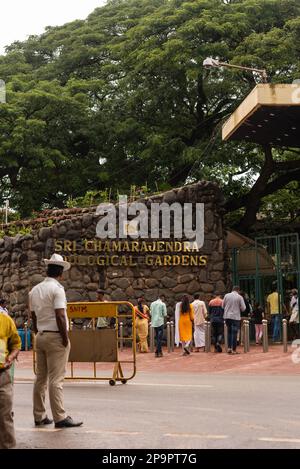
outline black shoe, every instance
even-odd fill
[[[35,421],[35,425],[38,426],[49,425],[53,423],[53,420],[52,420],[47,417],[42,420],[38,422],[39,421]]]
[[[216,350],[218,353],[222,353],[222,347],[218,344],[217,343]]]
[[[159,357],[159,353],[157,352],[155,352],[155,357]]]
[[[184,350],[188,356],[189,354],[190,356],[190,352],[189,349],[185,347]]]
[[[63,420],[59,422],[55,423],[55,428],[61,428],[78,427],[80,426],[84,423],[82,422],[74,422],[72,418],[69,416]]]

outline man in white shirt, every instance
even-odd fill
[[[34,386],[33,399],[33,410],[35,422],[37,426],[50,424],[54,422],[47,417],[45,405],[45,395],[47,387],[47,381],[49,381],[49,392],[50,404],[56,428],[75,427],[82,425],[82,422],[74,422],[72,418],[66,415],[63,402],[63,385],[70,349],[70,344],[68,336],[68,320],[66,312],[66,297],[64,288],[59,282],[62,278],[63,272],[70,269],[70,264],[63,260],[62,256],[57,254],[53,254],[50,260],[46,259],[44,261],[47,267],[47,276],[44,281],[35,286],[29,293],[29,302],[33,325],[33,329],[36,335],[36,378]]]
[[[204,326],[207,315],[207,309],[204,301],[200,301],[200,297],[199,293],[194,295],[194,300],[192,304],[194,311],[194,335],[195,351],[198,352],[205,347],[205,328]]]

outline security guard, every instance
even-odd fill
[[[49,382],[49,394],[51,410],[56,428],[73,427],[81,426],[83,422],[74,422],[72,418],[66,415],[63,400],[63,385],[70,349],[70,342],[68,336],[68,321],[66,311],[66,297],[64,288],[58,280],[62,280],[63,272],[70,269],[70,263],[66,262],[59,254],[53,254],[50,260],[46,259],[44,261],[47,267],[47,276],[44,281],[35,286],[29,294],[29,301],[33,324],[33,329],[36,334],[36,378],[34,386],[33,401],[33,411],[36,426],[53,424],[53,421],[47,417],[45,405],[45,396],[48,380]]]

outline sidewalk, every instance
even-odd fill
[[[282,345],[273,345],[269,346],[269,352],[263,353],[261,346],[251,345],[249,353],[244,353],[243,348],[239,348],[240,355],[229,355],[225,353],[207,353],[201,352],[197,353],[193,353],[189,356],[182,356],[181,349],[177,349],[172,353],[168,353],[165,349],[163,358],[155,358],[154,353],[141,354],[137,353],[137,372],[150,373],[156,372],[171,373],[223,374],[244,375],[300,375],[300,348],[299,350],[299,363],[294,363],[292,359],[292,354],[295,350],[289,346],[288,352],[284,354]],[[20,353],[19,358],[15,371],[15,380],[34,380],[32,351]],[[74,375],[85,377],[93,377],[93,365],[85,363],[76,363],[74,366]],[[99,363],[97,366],[97,376],[108,377],[112,375],[113,363]],[[132,354],[126,350],[120,354],[120,360],[132,360]],[[131,375],[133,368],[131,364],[124,364],[123,369],[127,376]],[[70,364],[67,371],[70,377]]]

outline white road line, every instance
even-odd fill
[[[218,435],[200,434],[188,434],[172,433],[168,433],[163,435],[166,437],[170,437],[187,438],[193,438],[212,439],[218,439],[216,440],[223,439],[227,439],[228,437],[228,435]]]
[[[294,438],[285,438],[261,437],[263,438],[258,438],[258,441],[272,442],[293,443],[299,443],[300,445],[300,439]]]
[[[59,432],[63,430],[59,428],[24,428],[16,428],[16,431],[23,432],[46,432],[44,433],[51,432]]]
[[[164,387],[174,387],[193,388],[212,388],[215,386],[204,384],[181,384],[161,383],[143,383],[131,382],[127,384],[131,386],[145,386]]]
[[[107,434],[118,435],[122,435],[133,436],[140,435],[143,433],[139,432],[120,431],[114,431],[96,430],[88,430],[83,433],[90,434]]]

